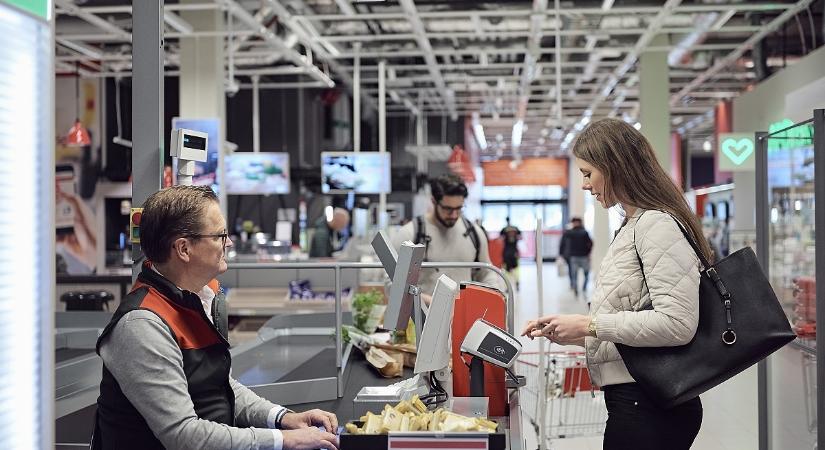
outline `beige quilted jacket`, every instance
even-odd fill
[[[638,210],[618,232],[600,266],[597,285],[591,301],[591,314],[596,322],[596,338],[587,337],[585,347],[591,379],[598,386],[633,382],[614,343],[620,343],[632,346],[674,346],[686,344],[694,337],[698,322],[699,286],[699,261],[694,251],[670,215],[656,210]],[[643,264],[647,287],[644,281],[634,246],[634,232],[636,245]],[[641,311],[652,303],[653,309]]]

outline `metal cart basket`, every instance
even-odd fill
[[[539,439],[540,447],[543,439],[545,445],[554,439],[599,436],[604,433],[607,416],[603,393],[591,384],[584,353],[558,352],[544,352],[543,359],[537,351],[532,353],[522,353],[517,363],[517,371],[526,377],[526,386],[520,389],[523,412],[530,420]],[[543,417],[544,424],[540,425]]]

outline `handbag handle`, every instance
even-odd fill
[[[725,308],[726,316],[727,329],[722,335],[722,341],[727,345],[733,345],[736,341],[736,334],[732,326],[732,308],[731,295],[715,268],[710,264],[705,256],[693,239],[679,220],[670,213],[666,211],[661,211],[666,213],[673,219],[699,259],[703,267],[700,273],[705,273],[713,283],[723,302]],[[636,252],[645,285],[647,285],[642,262],[636,246],[635,231],[634,225],[634,249]],[[637,221],[641,218],[642,212]]]

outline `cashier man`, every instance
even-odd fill
[[[94,449],[123,449],[337,449],[338,441],[334,433],[338,425],[336,415],[318,409],[297,413],[263,399],[230,377],[231,359],[227,337],[228,328],[225,299],[215,277],[226,271],[225,248],[232,245],[216,196],[210,188],[198,186],[176,186],[154,193],[145,202],[141,223],[141,243],[147,259],[131,293],[123,300],[97,342],[97,351],[103,361],[103,372],[95,426]]]

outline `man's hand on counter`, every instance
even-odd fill
[[[333,450],[338,450],[338,439],[336,435],[322,430],[316,427],[308,427],[304,428],[289,430],[282,430],[283,442],[283,450],[314,450],[318,449]]]
[[[323,427],[328,433],[335,433],[338,427],[338,421],[336,416],[332,413],[318,409],[313,409],[301,413],[291,412],[284,415],[281,421],[281,428],[287,430],[311,427]]]

